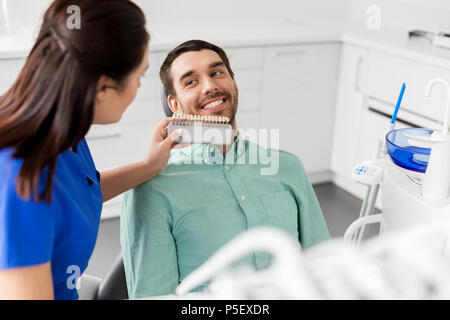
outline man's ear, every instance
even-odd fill
[[[174,114],[178,114],[182,113],[181,105],[180,104],[176,98],[172,95],[169,94],[167,98],[168,105],[171,110]]]

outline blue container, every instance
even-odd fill
[[[427,168],[431,150],[431,148],[426,148],[415,146],[410,144],[409,138],[403,134],[406,133],[415,136],[419,136],[430,137],[434,131],[429,129],[419,128],[407,128],[405,129],[400,129],[389,132],[386,136],[386,147],[389,155],[395,164],[405,169],[421,173],[425,173]]]

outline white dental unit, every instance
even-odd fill
[[[356,181],[367,185],[369,189],[368,196],[362,205],[367,207],[365,214],[349,228],[347,235],[357,228],[367,223],[381,222],[384,228],[391,229],[401,228],[435,219],[443,218],[446,214],[450,214],[450,198],[449,194],[450,178],[450,136],[449,132],[450,110],[450,86],[444,79],[433,79],[429,83],[424,94],[429,96],[434,85],[441,84],[447,89],[448,93],[446,110],[443,120],[442,131],[422,128],[412,128],[392,130],[385,135],[385,147],[378,149],[373,159],[357,166],[353,174]],[[378,190],[381,186],[382,213],[374,217],[369,218],[375,199],[372,190]],[[363,237],[359,234],[359,241]]]

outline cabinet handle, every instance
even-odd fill
[[[273,57],[285,56],[296,55],[303,55],[306,53],[302,50],[297,50],[293,51],[275,51],[270,53],[270,56]]]
[[[358,57],[358,59],[355,74],[355,85],[354,87],[356,92],[360,92],[361,90],[360,80],[360,76],[362,64],[364,60],[364,55],[363,57],[362,55]]]
[[[100,140],[116,138],[120,137],[123,135],[119,132],[117,132],[113,133],[98,134],[90,136],[89,135],[86,137],[87,139],[92,141],[95,140]]]

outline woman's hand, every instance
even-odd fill
[[[161,172],[167,165],[171,149],[177,144],[173,143],[180,137],[181,132],[177,130],[168,136],[166,128],[172,118],[164,118],[153,130],[150,139],[150,144],[148,153],[144,160],[139,162],[101,172],[101,187],[104,202],[109,200],[128,190],[137,186],[149,180]]]
[[[100,174],[101,176],[100,180],[102,189],[103,202],[107,201],[130,189],[131,189],[149,180],[162,171],[166,167],[169,160],[170,151],[176,144],[175,142],[182,133],[177,130],[168,137],[166,127],[173,118],[164,118],[153,130],[150,139],[150,146],[147,155],[144,160],[121,167],[104,171]]]
[[[166,168],[170,154],[170,150],[176,145],[176,141],[181,134],[181,130],[177,130],[168,137],[167,126],[172,119],[173,118],[165,118],[154,128],[151,134],[150,141],[149,151],[147,155],[144,160],[144,164],[156,175],[157,174]]]

